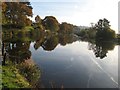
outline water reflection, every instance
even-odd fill
[[[94,53],[96,57],[100,57],[100,59],[103,59],[104,57],[108,57],[107,56],[108,51],[113,50],[114,50],[115,44],[114,42],[110,41],[102,42],[104,41],[96,41],[95,44],[91,43],[88,44],[89,48],[89,50],[93,50]]]
[[[92,43],[91,41],[86,39],[81,40],[81,39],[73,34],[46,34],[45,32],[39,31],[41,32],[36,31],[32,33],[24,33],[24,34],[20,32],[19,33],[15,32],[13,32],[13,35],[9,34],[3,34],[2,51],[3,56],[4,56],[6,52],[11,61],[15,64],[20,64],[26,62],[30,62],[32,54],[33,53],[31,49],[30,51],[30,46],[31,42],[33,45],[32,49],[33,49],[33,47],[36,52],[40,50],[41,50],[40,47],[44,50],[42,51],[50,51],[48,52],[54,51],[57,46],[65,47],[69,44],[70,45],[72,45],[72,43],[78,41],[82,42],[86,41],[88,44],[88,49],[93,51],[94,55],[99,58],[102,59],[106,57],[107,57],[107,53],[110,53],[107,51],[114,50],[116,44],[113,42],[109,42],[95,41],[94,39]],[[87,78],[88,72],[90,70],[86,70],[86,72],[84,72],[83,68],[89,67],[87,63],[85,62],[84,62],[85,60],[89,62],[89,64],[93,65],[93,67],[95,66],[94,65],[92,61],[90,61],[89,56],[84,56],[83,54],[79,57],[76,56],[78,55],[73,54],[73,56],[72,55],[72,53],[68,54],[70,52],[65,49],[67,51],[67,55],[63,56],[62,60],[55,60],[61,55],[55,56],[57,57],[52,58],[53,60],[55,62],[51,62],[52,60],[49,60],[49,62],[42,62],[43,66],[46,66],[43,68],[48,68],[45,70],[48,70],[47,74],[49,74],[48,78],[52,78],[50,77],[54,78],[52,79],[56,78],[51,76],[55,73],[53,73],[51,74],[52,71],[55,72],[60,70],[65,73],[59,73],[64,75],[59,76],[58,77],[62,79],[62,76],[66,78],[69,72],[69,75],[68,80],[72,79],[70,74],[74,74],[72,76],[75,76],[72,80],[73,81],[79,86],[79,83],[76,82],[76,74],[74,73],[78,73],[78,75],[77,77],[79,82],[83,83],[83,81],[81,81],[82,77],[80,79],[79,75],[84,76]],[[33,70],[36,74],[39,70],[35,67],[33,67],[30,71],[24,67],[25,65],[23,64],[24,66],[21,66],[21,70],[25,72],[22,73],[26,73],[27,72],[29,77],[27,77],[30,83],[34,85],[32,86],[36,85],[35,87],[43,87],[45,86],[41,84],[41,78],[34,78],[38,76],[37,75],[32,78],[30,76]],[[76,45],[82,45],[78,47],[73,47],[72,49],[76,48],[81,52],[79,49],[83,47],[83,45],[79,44]],[[72,57],[74,57],[74,60],[73,59],[73,58],[72,58],[69,63],[69,58]],[[35,56],[41,62],[39,57]],[[43,55],[45,53],[39,53],[39,54]],[[28,70],[29,71],[24,71],[23,69],[24,69]],[[65,52],[61,50],[60,55],[61,54],[61,52]],[[60,62],[58,63],[58,61],[62,61],[64,62]],[[67,85],[69,85],[68,81],[67,83],[66,81]],[[79,68],[77,67],[76,66],[76,65],[80,67]],[[91,68],[93,69],[97,69],[97,68]],[[43,76],[45,80],[45,78],[47,77]],[[66,69],[66,72],[63,71]],[[46,59],[50,59],[49,57]],[[82,61],[82,59],[86,59],[84,60]],[[69,69],[71,69],[71,70],[72,71],[68,70]],[[64,60],[63,58],[65,57],[65,59]],[[44,81],[48,82],[47,80]],[[36,55],[40,56],[38,54]],[[75,59],[75,62],[72,62],[74,61]],[[53,68],[57,67],[56,68],[56,69]],[[62,63],[62,67],[61,64],[61,63]],[[53,66],[56,65],[55,67]],[[62,50],[64,50],[63,48]],[[57,53],[56,51],[55,53]],[[85,53],[87,53],[86,51]],[[70,68],[74,68],[72,69]],[[50,71],[51,69],[51,73]],[[57,83],[59,83],[58,81]],[[67,67],[67,70],[66,68]]]
[[[51,35],[51,36],[45,39],[42,45],[43,49],[49,51],[54,50],[57,45],[58,45],[59,41],[57,35]]]
[[[31,55],[31,51],[29,50],[30,46],[30,42],[5,42],[3,41],[2,43],[3,49],[4,47],[2,54],[4,54],[4,50],[5,48],[6,53],[7,53],[10,60],[12,60],[12,62],[16,63],[20,63],[24,61],[25,60],[30,59]]]
[[[10,56],[16,56],[21,58],[20,61],[21,61],[25,59],[29,59],[31,55],[31,52],[29,51],[30,45],[31,42],[35,42],[34,45],[34,49],[37,50],[41,47],[46,51],[50,51],[54,50],[57,46],[59,44],[63,46],[68,45],[66,44],[71,44],[76,41],[81,41],[78,37],[72,34],[50,34],[48,35],[43,32],[40,31],[38,35],[38,31],[36,34],[34,31],[32,36],[31,36],[28,34],[23,35],[23,33],[20,39],[20,31],[16,37],[16,35],[12,35],[12,37],[10,33],[9,33],[10,35],[7,34],[7,36],[5,35],[3,35],[3,45],[5,48],[7,52]],[[88,43],[89,50],[93,50],[94,53],[96,57],[100,57],[100,59],[102,59],[107,56],[108,51],[113,50],[116,44],[117,43],[115,43],[111,41],[102,42],[104,41],[95,41],[94,39],[94,42],[89,42],[91,40],[86,40],[86,39],[84,40],[88,42]],[[13,58],[11,57],[10,58],[13,60]],[[14,33],[16,32],[11,31]],[[83,42],[85,41],[83,40],[82,40]]]
[[[40,32],[42,33],[39,33],[38,37],[34,39],[35,42],[34,47],[36,51],[38,48],[40,48],[40,47],[43,43],[45,39],[45,37],[43,36],[45,36],[44,32]]]
[[[20,33],[17,35],[12,35],[9,33],[10,34],[5,34],[3,35],[2,46],[2,54],[3,58],[2,65],[6,66],[6,65],[10,66],[8,65],[12,65],[16,67],[16,68],[22,76],[24,76],[26,79],[30,84],[33,88],[37,86],[36,85],[38,84],[38,81],[40,77],[40,71],[39,69],[35,64],[31,57],[31,51],[29,50],[31,41],[29,36],[25,38],[24,37],[26,36],[22,35],[20,39],[20,35],[19,37]],[[16,33],[15,31],[14,33]]]

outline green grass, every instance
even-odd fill
[[[0,88],[31,88],[35,87],[38,82],[38,81],[40,77],[40,69],[33,63],[34,64],[30,63],[24,62],[17,64],[15,64],[8,59],[7,61],[6,59],[6,65],[4,66],[0,66],[0,70],[2,70],[2,73],[0,73],[0,77],[2,77],[2,86],[1,84]]]
[[[2,87],[5,88],[5,87],[8,88],[30,88],[31,86],[27,80],[25,79],[27,78],[25,78],[20,74],[18,70],[14,65],[10,64],[9,65],[3,66],[2,67]]]

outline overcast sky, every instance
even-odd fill
[[[112,30],[113,29],[117,31],[118,31],[118,1],[120,0],[43,0],[30,0],[31,4],[33,8],[33,12],[34,16],[33,18],[37,15],[41,15],[39,16],[43,19],[46,16],[51,16],[49,15],[55,16],[60,23],[63,22],[67,22],[75,25],[82,26],[90,26],[91,21],[92,22],[95,23],[100,19],[107,18],[110,22]]]

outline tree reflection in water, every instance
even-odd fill
[[[3,59],[3,63],[4,61],[3,65],[8,65],[8,67],[10,63],[11,64],[16,67],[21,75],[25,77],[32,87],[36,87],[36,86],[38,83],[38,81],[40,77],[40,72],[39,68],[35,64],[32,59],[31,56],[31,51],[29,50],[31,41],[27,40],[29,41],[26,40],[26,41],[21,38],[21,39],[18,37],[14,37],[14,39],[10,38],[3,38],[2,47],[2,55],[7,58]]]
[[[33,31],[32,35],[26,34],[19,37],[20,34],[20,32],[18,36],[15,36],[7,35],[11,37],[7,37],[6,35],[3,35],[2,49],[2,53],[3,57],[5,54],[4,50],[5,51],[7,52],[9,59],[10,60],[15,64],[20,64],[20,69],[20,70],[24,72],[21,73],[28,73],[32,75],[33,72],[35,72],[35,73],[39,71],[37,67],[34,67],[30,69],[27,68],[30,67],[25,64],[21,65],[21,63],[27,62],[25,61],[30,60],[31,60],[31,54],[32,54],[30,50],[29,51],[31,42],[34,42],[34,49],[37,50],[41,47],[46,51],[50,51],[54,50],[57,46],[59,44],[63,46],[70,44],[77,41],[81,41],[84,42],[85,40],[82,40],[78,37],[72,34],[51,34],[47,35],[43,32],[36,33],[34,32]],[[88,42],[89,40],[85,39],[88,43],[89,50],[93,50],[94,53],[96,57],[100,57],[98,58],[102,59],[106,57],[109,50],[113,50],[115,46],[115,43],[111,41],[105,41],[107,42],[99,41],[94,41],[94,43],[92,43]],[[31,84],[36,85],[35,87],[44,87],[44,85],[42,85],[40,81],[41,81],[39,77],[39,79],[34,76],[33,77],[35,78],[31,78],[31,76],[29,77],[27,77]],[[29,70],[31,71],[28,72],[28,70]],[[26,68],[27,71],[25,71]],[[28,61],[29,62],[31,61]],[[38,81],[40,82],[37,82]]]
[[[89,42],[88,44],[89,50],[93,50],[94,53],[96,57],[100,57],[100,59],[102,59],[108,56],[107,55],[107,54],[109,50],[113,50],[115,46],[115,43],[111,41],[96,41],[94,44]]]
[[[44,43],[42,45],[43,49],[49,51],[54,50],[55,49],[59,42],[58,37],[55,35],[51,35],[50,37],[45,39]]]
[[[12,36],[12,38],[8,37],[8,39],[4,34],[3,41],[3,46],[7,48],[6,49],[7,53],[9,53],[11,60],[14,60],[18,62],[20,61],[18,59],[14,59],[12,58],[16,58],[11,56],[16,56],[17,58],[20,57],[21,61],[25,59],[29,59],[31,56],[31,51],[29,50],[30,46],[31,41],[32,42],[36,42],[34,44],[34,49],[36,50],[40,48],[41,46],[44,50],[49,51],[54,50],[57,46],[59,44],[64,46],[68,44],[70,44],[74,42],[79,40],[81,41],[80,39],[72,34],[52,34],[46,35],[45,32],[41,31],[38,33],[40,34],[33,32],[33,34],[30,38],[30,36],[25,36],[23,35],[24,37],[20,39],[18,36]],[[100,57],[100,59],[102,59],[107,56],[107,54],[109,50],[113,50],[115,46],[115,43],[111,41],[103,41],[105,42],[98,40],[100,41],[94,41],[94,43],[90,43],[88,39],[88,43],[89,49],[93,50],[94,53],[96,57]],[[83,40],[82,40],[83,42],[85,41]],[[24,38],[26,39],[23,39]]]

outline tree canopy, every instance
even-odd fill
[[[59,29],[59,23],[55,17],[51,16],[46,16],[43,20],[43,24],[47,30],[56,31],[60,30]]]
[[[35,18],[36,23],[41,23],[42,21],[42,20],[38,14]]]
[[[96,37],[96,39],[103,40],[110,40],[115,38],[115,31],[110,28],[110,24],[108,23],[110,23],[107,19],[103,18],[105,19],[99,19],[98,23],[95,25],[95,29],[97,30]]]
[[[110,22],[105,18],[103,19],[99,19],[98,23],[96,25],[96,29],[101,30],[106,30],[110,29],[110,25],[109,24]]]
[[[10,25],[14,27],[20,27],[20,28],[31,24],[31,22],[29,18],[27,17],[32,17],[33,13],[32,12],[32,7],[30,3],[31,2],[3,2],[2,5],[2,13],[3,23],[2,21],[3,25]]]
[[[72,33],[73,31],[73,27],[75,27],[71,24],[64,22],[63,21],[61,25],[60,23],[60,32],[65,33]]]

